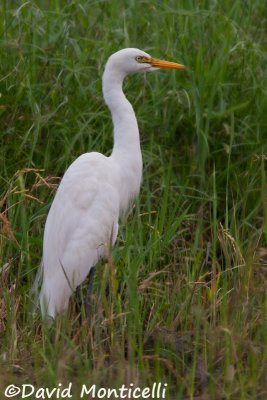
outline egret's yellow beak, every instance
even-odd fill
[[[150,63],[153,67],[169,69],[185,69],[186,67],[184,65],[173,62],[171,62],[163,60],[152,58],[151,57]]]

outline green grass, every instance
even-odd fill
[[[10,2],[3,0],[0,7],[1,30],[0,67],[1,162],[0,177],[1,198],[0,277],[0,392],[9,384],[30,383],[42,388],[73,382],[75,397],[82,383],[114,387],[132,382],[143,387],[157,381],[168,382],[168,399],[265,399],[267,395],[267,331],[266,326],[267,226],[266,179],[267,139],[267,72],[267,6],[264,1],[145,1],[62,1]],[[92,150],[109,154],[112,146],[112,129],[111,118],[102,98],[101,77],[106,60],[111,53],[123,47],[138,47],[158,57],[183,63],[188,66],[188,71],[162,71],[144,76],[132,76],[125,83],[125,92],[134,106],[140,126],[144,164],[144,177],[140,196],[127,220],[121,222],[119,237],[109,262],[98,265],[94,286],[93,309],[91,326],[79,321],[72,302],[67,316],[60,317],[51,329],[42,323],[39,314],[33,317],[29,292],[40,261],[44,223],[58,181],[69,164],[81,153]]]

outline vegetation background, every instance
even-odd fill
[[[41,387],[55,387],[73,382],[75,397],[81,384],[113,387],[133,383],[142,387],[158,382],[168,383],[167,398],[175,399],[267,399],[267,332],[266,328],[267,226],[266,179],[267,141],[267,2],[260,0],[215,1],[211,0],[74,1],[1,1],[0,8],[1,31],[0,64],[1,163],[0,176],[1,197],[0,276],[0,393],[9,384],[29,383]],[[132,76],[125,83],[125,91],[137,114],[141,135],[144,164],[144,175],[141,194],[127,221],[122,221],[118,242],[108,262],[99,264],[94,285],[93,307],[90,326],[76,314],[73,300],[67,316],[60,317],[50,329],[33,313],[29,293],[40,260],[44,222],[57,185],[68,165],[81,153],[93,150],[109,154],[112,147],[112,126],[109,112],[104,104],[101,91],[101,77],[105,63],[110,54],[124,47],[138,47],[157,57],[184,63],[188,71],[162,71],[144,76]]]

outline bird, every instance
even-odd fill
[[[94,151],[80,155],[67,169],[58,187],[47,217],[44,230],[42,257],[36,279],[39,283],[38,293],[41,313],[44,318],[54,318],[67,310],[70,297],[85,280],[89,276],[86,304],[89,308],[89,300],[95,268],[99,260],[107,258],[109,250],[115,244],[118,234],[120,217],[126,213],[139,193],[142,177],[142,170],[143,166],[139,132],[137,120],[132,106],[123,92],[123,81],[127,75],[154,71],[160,68],[169,69],[184,69],[185,65],[155,58],[143,51],[135,48],[125,48],[114,53],[109,57],[105,67],[102,79],[102,87],[104,100],[111,113],[113,125],[113,146],[111,154],[107,156]]]

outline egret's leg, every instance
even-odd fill
[[[75,293],[76,302],[75,303],[75,308],[77,313],[80,313],[81,312],[82,302],[82,285],[78,285],[80,286],[77,286]]]
[[[79,286],[77,286],[75,294],[76,300],[79,305],[81,305],[82,301],[82,288],[80,284]]]
[[[90,270],[89,274],[88,283],[86,294],[85,305],[86,315],[88,319],[90,315],[91,299],[91,295],[93,283],[93,280],[95,272],[95,267],[92,267]]]

